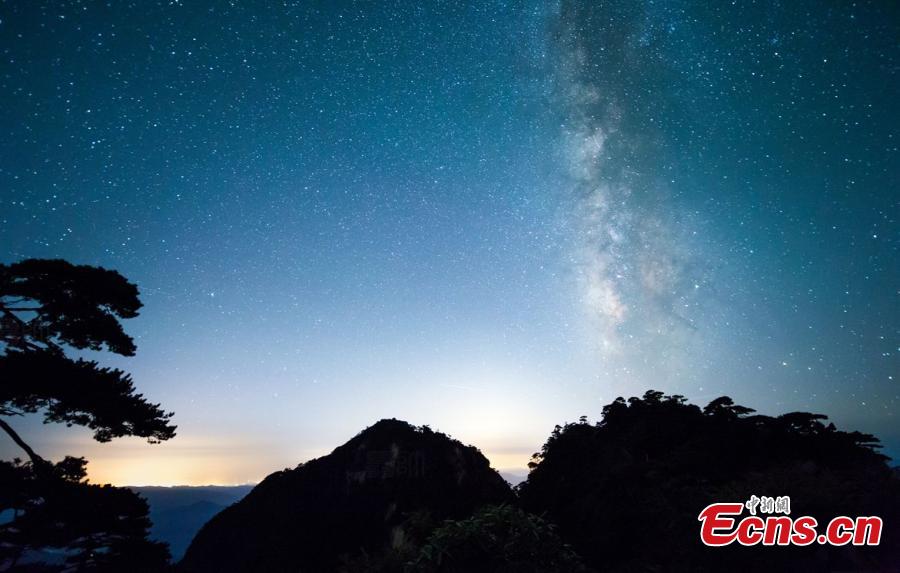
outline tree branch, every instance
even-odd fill
[[[22,439],[8,423],[1,419],[0,420],[0,426],[22,450],[24,450],[29,457],[36,471],[40,471],[49,463],[40,456],[26,443]]]

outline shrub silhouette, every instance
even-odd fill
[[[527,481],[518,488],[523,507],[558,524],[561,534],[590,565],[604,571],[741,571],[765,568],[778,571],[881,570],[899,562],[897,528],[900,490],[873,436],[856,432],[844,432],[823,423],[825,416],[798,412],[776,417],[761,416],[723,396],[703,408],[688,404],[683,397],[649,390],[642,398],[618,399],[603,408],[601,421],[590,425],[584,417],[577,423],[556,427],[540,452],[535,454]],[[700,542],[698,515],[706,505],[716,502],[743,502],[752,496],[791,496],[793,516],[812,515],[822,523],[840,515],[858,516],[877,515],[884,519],[885,530],[880,547],[743,547],[707,548]]]
[[[576,554],[561,541],[554,527],[539,517],[527,513],[520,509],[508,506],[487,506],[468,519],[448,522],[433,532],[415,560],[409,564],[408,571],[418,573],[587,573],[587,569]]]

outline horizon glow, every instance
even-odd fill
[[[97,445],[85,429],[44,426],[35,418],[9,421],[40,454],[55,459],[67,454],[86,457],[91,481],[121,485],[254,484],[270,473],[327,453],[382,417],[426,425],[481,449],[499,471],[522,474],[555,425],[598,416],[604,404],[654,388],[701,406],[723,394],[766,415],[802,410],[826,414],[839,428],[876,434],[890,456],[900,455],[897,266],[897,27],[879,6],[820,7],[811,1],[771,6],[562,0],[545,2],[409,3],[358,6],[348,3],[148,3],[129,5],[29,2],[0,7],[0,206],[0,261],[53,257],[115,269],[140,287],[144,309],[124,326],[138,344],[137,357],[95,356],[132,373],[138,390],[176,414],[177,438],[154,446],[129,438]],[[21,456],[7,440],[0,440],[0,456]]]

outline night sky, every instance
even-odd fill
[[[179,437],[156,446],[131,438],[96,445],[87,430],[16,420],[24,438],[45,456],[86,455],[92,480],[120,484],[245,483],[327,452],[383,416],[428,425],[481,448],[498,469],[520,473],[556,424],[598,414],[605,403],[656,388],[703,404],[723,393],[768,415],[803,409],[828,414],[839,427],[876,433],[891,456],[900,457],[900,304],[898,300],[898,48],[900,13],[887,2],[622,2],[0,2],[0,261],[54,257],[116,269],[139,285],[145,305],[139,318],[124,323],[139,345],[136,358],[98,356],[103,363],[127,368],[146,397],[176,412]],[[0,455],[19,455],[5,440]]]

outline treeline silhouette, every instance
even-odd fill
[[[759,415],[723,396],[702,408],[687,403],[684,397],[650,390],[642,398],[618,399],[603,408],[601,420],[593,425],[585,420],[555,428],[542,450],[534,456],[529,477],[519,488],[519,501],[526,510],[541,514],[560,526],[560,533],[590,565],[605,571],[740,571],[763,570],[788,571],[893,571],[900,563],[898,524],[900,517],[900,488],[895,474],[877,451],[878,440],[871,435],[837,430],[823,415],[795,412],[776,417]],[[700,543],[698,513],[710,503],[747,501],[751,496],[791,496],[791,516],[812,515],[822,524],[837,516],[882,516],[886,532],[880,547],[740,547],[709,548]]]
[[[838,430],[821,415],[799,412],[769,418],[722,396],[701,409],[683,397],[655,391],[604,406],[596,423],[583,419],[555,428],[532,461],[527,479],[516,488],[509,487],[479,450],[431,429],[383,419],[323,457],[271,474],[243,499],[215,516],[200,530],[180,563],[171,564],[166,546],[150,539],[147,502],[129,489],[87,483],[84,458],[69,456],[56,463],[43,459],[8,423],[25,414],[42,415],[45,421],[87,426],[99,442],[133,434],[156,442],[174,437],[171,415],[139,395],[127,373],[68,355],[66,350],[93,349],[131,355],[136,349],[118,321],[138,315],[138,289],[116,272],[49,259],[0,266],[0,426],[27,458],[0,462],[0,571],[177,572],[514,573],[713,571],[897,571],[900,560],[900,483],[873,435]],[[752,496],[791,496],[791,516],[814,515],[822,524],[839,515],[883,517],[884,529],[880,547],[707,547],[700,543],[698,513],[711,502],[742,502]]]

